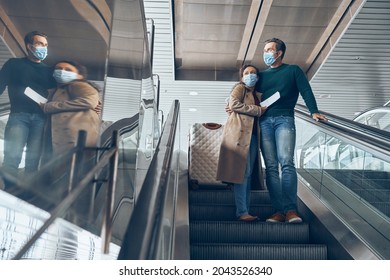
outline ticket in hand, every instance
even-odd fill
[[[29,87],[27,87],[24,93],[30,98],[34,101],[39,104],[42,103],[46,103],[47,101],[47,99],[42,96],[38,93]]]
[[[276,92],[271,96],[265,100],[260,103],[261,107],[262,106],[268,107],[275,102],[280,98],[280,94],[278,91]]]

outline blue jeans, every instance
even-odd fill
[[[296,132],[294,118],[287,116],[279,116],[277,117],[261,117],[259,121],[261,132],[261,136],[260,143],[266,170],[266,183],[269,191],[273,206],[275,210],[284,213],[290,210],[297,210],[297,175],[294,160],[294,154],[296,138]],[[279,175],[279,166],[281,171]]]
[[[6,125],[4,135],[4,157],[3,166],[8,170],[16,174],[23,155],[24,148],[26,147],[25,164],[25,173],[31,173],[37,171],[41,155],[42,148],[43,134],[45,119],[44,115],[29,113],[11,113]]]
[[[258,141],[256,135],[252,135],[249,149],[247,159],[244,180],[242,184],[234,184],[234,190],[236,209],[236,216],[239,217],[244,214],[248,214],[250,206],[251,181],[251,177],[255,161],[258,151]]]

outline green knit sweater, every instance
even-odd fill
[[[280,99],[267,108],[267,110],[263,116],[294,116],[294,108],[297,102],[300,93],[306,104],[311,114],[318,113],[318,110],[316,101],[310,85],[304,73],[300,67],[296,65],[283,64],[276,68],[269,68],[261,73],[261,78],[257,84],[257,90],[263,93],[262,100],[265,100],[279,90],[280,95]]]

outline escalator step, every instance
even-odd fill
[[[202,203],[203,204],[234,204],[234,195],[233,191],[229,190],[199,190],[195,191],[189,191],[189,203],[192,204]],[[251,204],[269,204],[271,203],[268,191],[251,191]]]
[[[327,260],[327,248],[325,245],[309,244],[210,244],[199,243],[191,245],[191,251],[190,256],[192,260],[269,260]]]
[[[212,205],[208,204],[190,204],[189,209],[189,216],[191,221],[200,220],[223,221],[231,221],[236,220],[235,210],[236,211],[234,204],[225,204],[227,205],[215,204]],[[273,214],[273,208],[269,205],[252,205],[251,208],[250,213],[259,217],[260,221],[265,221],[266,217],[267,218]]]
[[[197,243],[207,242],[214,243],[292,243],[298,244],[309,243],[309,225],[306,223],[295,224],[281,223],[277,224],[261,222],[253,222],[249,223],[236,221],[196,221],[190,223],[190,243]]]

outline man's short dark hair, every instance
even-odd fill
[[[25,47],[27,48],[27,44],[33,44],[34,42],[34,36],[41,36],[45,38],[47,38],[47,35],[41,32],[37,31],[32,31],[28,33],[27,33],[24,38]]]
[[[269,39],[265,41],[265,44],[271,43],[273,43],[271,42],[276,43],[276,50],[278,51],[282,51],[283,53],[281,57],[281,59],[283,59],[286,51],[286,47],[285,43],[281,40],[277,38],[271,38],[273,39]]]

